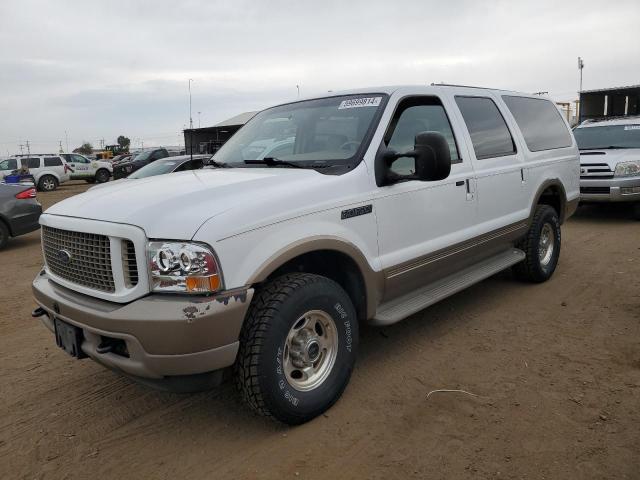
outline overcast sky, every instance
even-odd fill
[[[335,90],[365,86],[440,82],[488,86],[531,92],[548,91],[555,100],[575,100],[578,85],[577,56],[585,58],[584,89],[640,83],[640,1],[530,1],[345,1],[315,0],[225,1],[200,0],[52,1],[0,0],[0,155],[19,152],[19,144],[29,139],[33,152],[57,151],[60,139],[65,147],[65,129],[71,150],[85,140],[99,146],[99,138],[111,145],[120,133],[132,138],[134,147],[183,143],[181,131],[189,122],[188,79],[192,77],[193,119],[197,127],[199,111],[202,126],[209,126],[243,111],[258,109],[297,98],[296,84],[304,96]]]

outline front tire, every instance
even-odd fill
[[[50,175],[45,175],[39,180],[38,187],[39,191],[50,192],[56,190],[58,186],[58,180],[54,176]]]
[[[96,172],[95,179],[96,183],[104,183],[109,181],[110,175],[109,171],[105,169],[101,169]]]
[[[558,215],[553,207],[546,205],[537,205],[531,225],[526,235],[515,246],[524,251],[526,256],[523,261],[515,265],[513,269],[517,278],[524,281],[539,283],[546,281],[553,275],[558,262],[561,244],[561,233]]]
[[[355,310],[346,292],[335,282],[325,277],[311,274],[297,273],[282,276],[266,284],[254,298],[240,335],[240,346],[235,367],[236,384],[247,404],[258,413],[292,425],[304,423],[323,413],[337,401],[348,383],[355,363],[358,339],[358,325]]]

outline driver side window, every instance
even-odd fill
[[[408,152],[414,150],[415,138],[418,133],[429,131],[434,131],[443,135],[449,144],[452,164],[461,163],[452,129],[444,108],[436,98],[425,98],[423,99],[409,99],[407,103],[399,107],[400,115],[396,114],[390,137],[387,132],[387,147],[400,153]],[[392,172],[402,175],[409,175],[415,173],[415,163],[413,158],[403,157],[395,161],[391,167]]]

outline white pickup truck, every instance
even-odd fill
[[[364,89],[280,105],[258,113],[216,153],[211,168],[137,180],[133,189],[126,183],[90,191],[57,203],[41,216],[45,265],[34,281],[33,290],[38,307],[34,312],[55,335],[58,346],[78,358],[87,357],[147,384],[183,391],[217,385],[224,371],[232,371],[243,398],[256,411],[290,424],[302,423],[322,413],[337,401],[349,380],[356,358],[360,322],[389,326],[442,299],[509,267],[523,280],[542,283],[554,273],[560,253],[562,223],[575,211],[579,198],[579,154],[573,136],[554,104],[545,98],[514,92],[455,86],[439,85]],[[265,146],[294,137],[293,146],[279,158],[256,151],[268,121],[272,138]]]

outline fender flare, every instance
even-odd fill
[[[560,198],[560,212],[558,212],[561,225],[567,217],[567,200],[566,191],[563,184],[558,178],[544,180],[535,193],[533,202],[530,209],[530,214],[528,220],[529,226],[531,223],[537,206],[544,191],[551,187],[555,188],[558,190]]]
[[[367,319],[372,317],[382,296],[384,289],[384,274],[373,270],[366,257],[356,245],[339,237],[329,236],[315,236],[294,242],[279,250],[272,255],[257,268],[246,284],[251,285],[265,281],[270,275],[283,265],[301,255],[318,251],[334,251],[344,254],[354,261],[360,272],[365,287]]]

